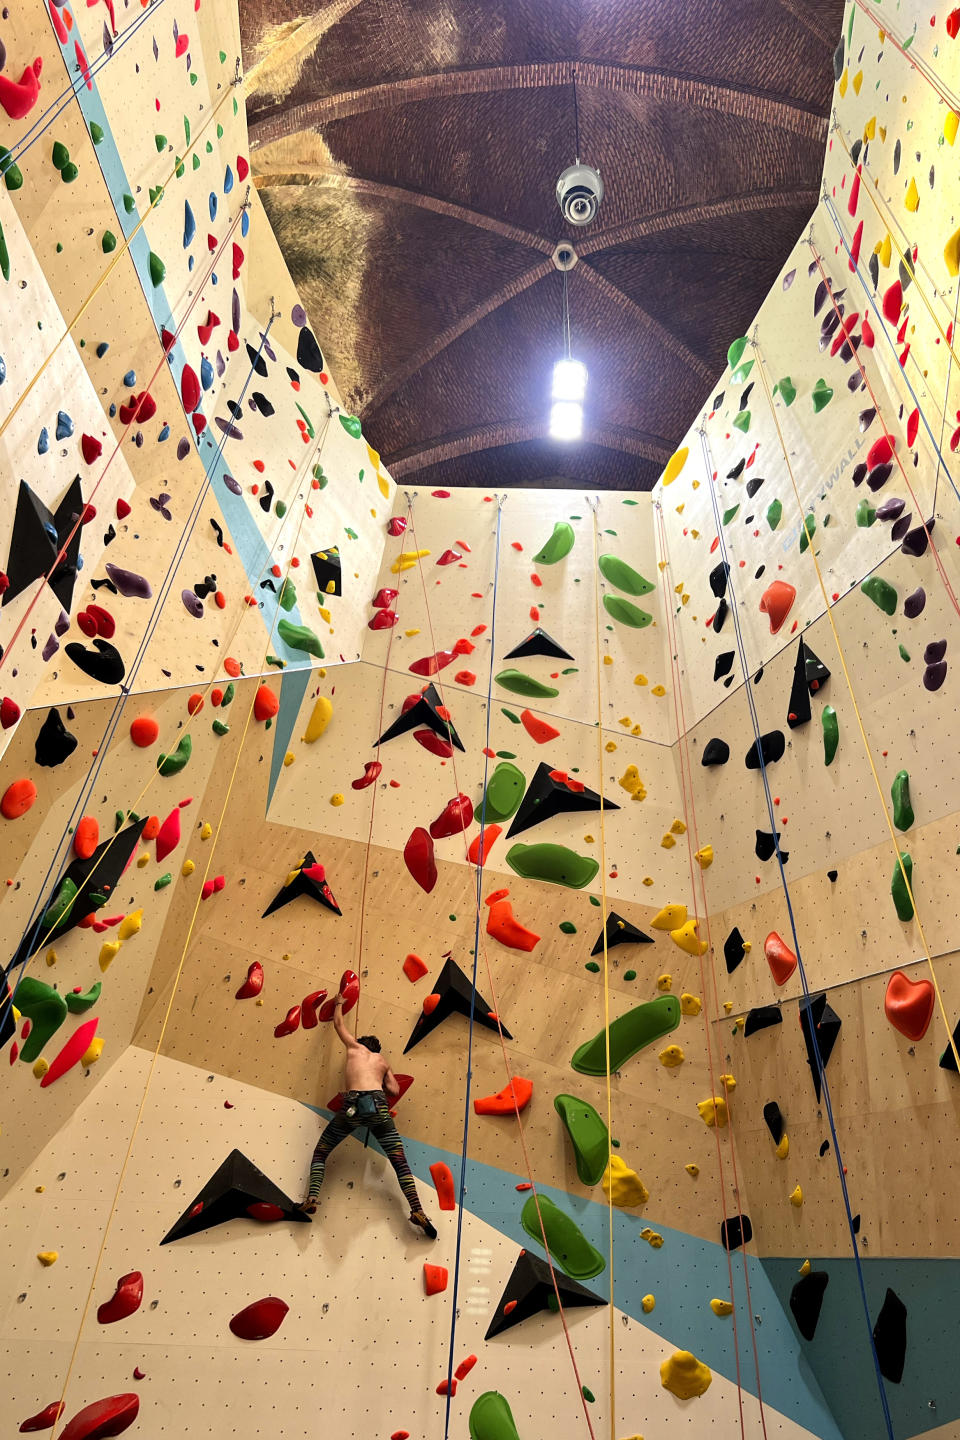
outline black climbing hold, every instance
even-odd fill
[[[724,942],[724,956],[728,975],[732,974],[744,958],[746,952],[744,939],[740,933],[739,928],[735,926]]]
[[[775,854],[779,854],[780,862],[785,865],[789,858],[788,853],[779,848],[780,832],[775,833],[758,830],[756,832],[756,839],[755,852],[758,859],[763,862],[769,861]]]
[[[322,353],[314,335],[308,327],[304,326],[299,330],[297,349],[297,362],[301,367],[314,373],[320,373],[325,369]]]
[[[952,1045],[948,1045],[939,1059],[939,1067],[954,1073],[958,1073],[958,1069]],[[960,1049],[960,1020],[953,1031],[953,1044]]]
[[[714,681],[715,681],[729,674],[733,667],[735,652],[731,650],[720,654],[715,658]]]
[[[876,466],[869,472],[866,478],[868,488],[872,491],[876,492],[886,483],[890,476],[893,468],[892,463],[887,462]]]
[[[258,503],[262,511],[267,515],[271,511],[274,493],[274,488],[271,480],[265,480],[263,484],[263,492],[258,498]]]
[[[779,1145],[784,1133],[784,1121],[777,1101],[766,1102],[763,1108],[763,1117],[775,1144]]]
[[[793,1286],[789,1300],[790,1308],[800,1333],[805,1340],[813,1341],[821,1311],[825,1291],[829,1282],[829,1277],[826,1271],[810,1271]]]
[[[840,1018],[827,1002],[825,991],[800,1000],[799,1016],[817,1100],[821,1100],[821,1071],[825,1069],[837,1039],[841,1026]],[[819,1063],[816,1055],[819,1050]]]
[[[719,634],[722,630],[724,624],[728,613],[728,604],[725,598],[721,598],[719,602],[712,621],[712,628],[715,633]]]
[[[723,1221],[721,1225],[721,1240],[726,1250],[731,1251],[738,1249],[741,1245],[749,1243],[752,1238],[752,1224],[749,1217],[745,1214],[739,1214]]]
[[[607,1303],[604,1299],[561,1272],[556,1268],[552,1271],[545,1261],[523,1249],[517,1260],[485,1336],[487,1340],[543,1311],[557,1310],[554,1281],[559,1291],[561,1305],[565,1308],[601,1306]]]
[[[824,1140],[821,1145],[819,1151],[819,1155],[821,1158],[829,1152],[830,1146],[829,1140]]]
[[[564,773],[541,761],[526,791],[507,834],[507,839],[543,821],[565,813],[575,813],[605,810],[619,810],[619,806],[590,789],[580,786],[580,782],[570,780]],[[562,775],[563,779],[553,778]]]
[[[867,474],[867,466],[863,461],[856,465],[852,474],[852,482],[855,487],[862,484]]]
[[[888,1287],[882,1307],[873,1331],[873,1337],[879,1368],[884,1378],[899,1384],[903,1375],[907,1342],[906,1327],[907,1310],[903,1303],[892,1289]]]
[[[451,1015],[458,1014],[469,1019],[472,1012],[474,1023],[496,1032],[498,1028],[497,1021],[493,1016],[492,1008],[475,989],[468,977],[452,958],[448,958],[430,992],[440,997],[431,1014],[420,1013],[403,1053],[407,1053]],[[501,1020],[500,1029],[505,1039],[513,1039]]]
[[[764,477],[752,477],[746,484],[745,489],[749,498],[754,498],[760,488],[764,483]]]
[[[838,870],[831,870],[827,872],[828,879],[833,883],[837,882],[838,876]]]
[[[934,527],[934,519],[929,519],[925,525],[921,525],[909,531],[903,538],[901,544],[902,553],[917,559],[924,554],[927,548],[929,535]]]
[[[762,1030],[782,1023],[782,1013],[780,1007],[773,1005],[753,1008],[747,1013],[744,1026],[744,1036],[747,1037]]]
[[[809,722],[811,718],[811,710],[806,675],[806,648],[802,638],[798,643],[798,647],[791,690],[787,719],[788,726],[792,729]]]
[[[830,678],[830,671],[824,664],[805,643],[802,641],[805,657],[805,678],[811,696],[817,693]]]
[[[741,458],[727,474],[727,478],[733,480],[738,479],[745,467],[746,462],[745,458]],[[722,401],[723,396],[717,397]],[[715,401],[714,408],[717,408]]]
[[[317,586],[321,596],[333,595],[338,596],[342,595],[341,580],[341,563],[339,549],[336,545],[328,549],[314,552],[311,555]],[[305,332],[301,330],[301,336]]]
[[[275,414],[275,407],[263,393],[259,391],[252,391],[251,398],[255,404],[256,410],[265,417],[268,418]]]
[[[103,684],[112,685],[121,684],[125,674],[125,667],[122,657],[113,645],[103,639],[97,638],[93,641],[93,650],[88,648],[79,642],[72,642],[66,645],[65,654],[86,674]]]
[[[611,911],[608,915],[605,927],[607,950],[619,945],[638,943],[655,943],[652,938],[615,912]],[[604,932],[602,931],[590,954],[594,956],[602,953],[604,948]]]
[[[26,483],[21,480],[17,496],[6,574],[9,583],[0,603],[6,605],[32,583],[44,577],[65,610],[70,611],[81,543],[81,527],[79,521],[84,509],[80,479],[78,475],[72,481],[55,512],[51,512]]]
[[[35,760],[38,765],[44,767],[55,767],[64,762],[76,749],[78,742],[76,737],[67,730],[57,709],[51,707],[37,734],[35,742]]]
[[[728,744],[723,740],[717,737],[713,737],[708,742],[704,749],[701,761],[702,767],[721,766],[727,763],[730,753]]]
[[[845,48],[843,36],[841,38],[833,54],[833,66],[835,82],[839,83],[841,79],[844,67],[845,59]]]
[[[251,1213],[251,1207],[261,1205],[276,1207],[288,1221],[311,1223],[310,1218],[277,1186],[238,1149],[234,1149],[218,1168],[160,1243],[165,1244],[195,1234],[231,1220],[241,1218],[258,1219],[256,1212]]]
[[[249,362],[254,372],[261,377],[268,377],[268,372],[266,362],[262,354],[247,341],[246,346]],[[235,419],[240,417],[235,414]]]
[[[729,565],[726,561],[722,561],[710,572],[709,579],[710,586],[714,595],[719,599],[724,597],[727,586],[729,574]]]
[[[312,852],[308,850],[303,859],[263,913],[263,919],[291,901],[302,896],[315,900],[338,915],[342,914],[327,881],[319,873],[312,875],[309,872],[317,867],[317,862]]]
[[[374,744],[379,745],[424,725],[462,751],[465,749],[450,720],[442,717],[438,712],[443,706],[435,686],[431,683],[412,706],[406,709],[381,736]]]
[[[521,642],[503,657],[504,659],[521,658],[532,656],[542,656],[573,661],[574,657],[561,646],[545,631],[538,626]]]
[[[782,731],[776,729],[761,736],[759,741],[755,741],[746,754],[744,763],[748,770],[759,770],[761,766],[761,759],[764,767],[780,760],[785,752],[785,738]]]

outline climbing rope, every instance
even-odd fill
[[[916,54],[908,53],[909,41],[904,41],[888,26],[889,15],[877,15],[864,0],[854,0],[855,4],[871,21],[884,38],[890,41],[893,46],[922,79],[935,91],[942,101],[955,111],[960,111],[960,102],[948,90],[941,86],[937,79],[927,68]]]
[[[730,606],[743,680],[743,687],[748,706],[769,822],[774,839],[774,848],[805,1002],[809,1013],[811,999],[792,901],[779,844],[773,799],[763,753],[762,736],[753,690],[753,672],[748,664],[734,581],[734,571],[729,560],[717,493],[715,467],[705,429],[699,431],[703,459],[722,561],[726,572]],[[856,1266],[860,1293],[888,1439],[895,1440],[893,1424],[875,1343],[857,1238],[846,1180],[846,1174],[836,1129],[831,1098],[815,1025],[810,1023],[810,1047],[815,1058],[828,1120]]]

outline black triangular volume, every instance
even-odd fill
[[[782,1023],[782,1013],[780,1007],[775,1005],[752,1008],[747,1014],[744,1026],[744,1036],[747,1037],[762,1030]]]
[[[271,1218],[310,1223],[310,1218],[295,1206],[294,1202],[238,1149],[234,1148],[160,1243],[165,1244],[192,1235],[237,1218],[264,1219],[248,1211],[254,1205],[268,1205],[283,1213]]]
[[[900,1383],[903,1375],[907,1342],[906,1327],[907,1311],[905,1306],[893,1290],[889,1288],[872,1334],[879,1368],[884,1378],[894,1383]]]
[[[755,740],[746,754],[744,763],[748,770],[761,770],[761,761],[764,768],[780,760],[785,752],[785,738],[782,731],[774,730],[760,736],[759,741]]]
[[[545,763],[541,762],[528,786],[507,834],[509,838],[559,814],[617,810],[619,806],[586,787]]]
[[[518,645],[504,656],[503,659],[522,658],[533,656],[542,656],[573,661],[574,657],[561,646],[545,631],[538,627]]]
[[[57,538],[57,554],[63,546],[64,552],[49,578],[48,582],[64,609],[69,612],[72,604],[73,590],[78,568],[81,540],[81,518],[84,508],[80,477],[76,476],[59,504],[53,517]]]
[[[315,900],[339,916],[342,913],[325,878],[324,879],[304,873],[316,866],[317,862],[312,852],[308,850],[296,870],[293,879],[282,887],[263,913],[263,919],[291,901],[301,896]]]
[[[331,546],[330,548],[311,553],[311,559],[315,575],[317,587],[322,597],[331,596],[338,596],[342,595],[341,574],[341,560],[338,546]]]
[[[749,1243],[753,1236],[752,1224],[748,1215],[744,1214],[739,1214],[724,1220],[721,1225],[721,1241],[726,1251],[732,1251],[744,1244]]]
[[[730,753],[728,744],[723,740],[717,737],[713,737],[708,742],[703,752],[701,763],[702,767],[721,766],[727,763]]]
[[[824,991],[800,1000],[799,1016],[807,1053],[807,1059],[811,1069],[817,1102],[821,1100],[821,1070],[826,1068],[841,1027],[840,1019],[828,1004]],[[819,1049],[819,1064],[816,1056]]]
[[[811,1342],[814,1338],[821,1311],[825,1291],[829,1282],[829,1275],[824,1271],[810,1271],[793,1286],[790,1297],[789,1304],[801,1336]]]
[[[6,573],[8,584],[0,602],[6,605],[36,580],[44,576],[52,565],[58,550],[57,528],[52,514],[28,485],[21,479],[18,491]]]
[[[763,1117],[775,1144],[779,1145],[784,1133],[784,1121],[777,1101],[771,1101],[763,1106]]]
[[[605,1300],[574,1280],[564,1275],[556,1267],[552,1273],[545,1261],[523,1249],[518,1258],[484,1338],[488,1340],[544,1311],[556,1312],[558,1309],[554,1287],[554,1278],[563,1308],[598,1307],[607,1304]]]
[[[810,695],[816,694],[830,678],[830,671],[816,655],[804,643],[805,661],[805,676]]]
[[[729,574],[729,563],[722,560],[710,573],[709,580],[711,591],[717,599],[722,599],[726,591]]]
[[[807,651],[803,640],[798,641],[798,647],[789,703],[787,719],[788,726],[792,729],[811,721],[810,694],[806,677],[806,663]]]
[[[452,959],[447,959],[430,993],[440,997],[431,1013],[422,1012],[402,1053],[407,1053],[451,1015],[458,1014],[469,1019],[472,1013],[475,1023],[494,1031],[498,1030],[497,1021],[492,1016],[492,1008],[474,988],[469,978]],[[501,1022],[500,1029],[505,1039],[513,1039],[512,1035]]]
[[[415,729],[425,726],[463,752],[464,747],[450,720],[442,717],[438,712],[443,706],[435,686],[431,683],[420,696],[416,703],[404,711],[388,728],[375,743],[377,746]]]
[[[953,1073],[959,1073],[953,1047],[949,1043],[939,1060],[939,1067]],[[953,1044],[960,1052],[960,1020],[953,1032]]]
[[[724,956],[728,975],[732,974],[744,958],[746,952],[744,939],[740,933],[739,928],[735,926],[728,936],[724,943]]]
[[[606,946],[608,950],[622,944],[645,943],[654,943],[653,938],[611,910],[607,917],[605,928],[598,938],[591,952],[593,956],[602,953],[604,948],[604,932],[606,935]]]

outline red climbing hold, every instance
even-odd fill
[[[432,1014],[435,1010],[440,1001],[441,997],[439,994],[434,992],[425,996],[422,1002],[422,1009],[424,1014],[428,1016]]]
[[[180,811],[179,806],[174,808],[166,818],[160,828],[156,840],[156,857],[158,864],[179,845],[181,838]]]
[[[425,1295],[429,1296],[441,1293],[446,1290],[448,1282],[448,1270],[445,1266],[423,1263]]]
[[[254,1302],[236,1314],[229,1322],[230,1331],[240,1338],[251,1340],[260,1340],[269,1338],[276,1333],[288,1312],[289,1307],[283,1300],[271,1296]]]
[[[233,263],[232,276],[234,280],[238,279],[241,267],[244,261],[244,253],[239,245],[234,242],[232,249],[232,259]]]
[[[410,1440],[410,1432],[406,1430],[397,1430],[391,1434],[390,1440]]]
[[[451,742],[438,735],[432,730],[428,728],[423,728],[413,732],[414,738],[424,748],[434,755],[446,759],[450,758],[453,753],[453,746]]]
[[[359,978],[353,970],[346,970],[341,977],[338,994],[344,1001],[341,1013],[346,1014],[355,1006],[359,998]],[[334,1018],[337,997],[331,997],[321,1006],[317,1017],[320,1022],[329,1022]]]
[[[868,349],[872,349],[875,343],[875,335],[869,322],[868,316],[864,315],[862,323],[862,333],[863,343]]]
[[[62,1414],[65,1408],[65,1402],[57,1400],[51,1403],[35,1415],[22,1422],[19,1428],[19,1433],[25,1433],[51,1429]]]
[[[470,797],[461,792],[448,803],[443,811],[429,827],[430,834],[433,839],[447,838],[465,831],[473,821],[474,810]]]
[[[796,588],[787,582],[778,580],[771,583],[764,592],[759,603],[759,610],[770,618],[770,634],[776,634],[785,622],[796,597]]]
[[[21,711],[20,707],[11,697],[4,697],[0,705],[0,726],[4,731],[12,727],[20,717]]]
[[[385,609],[389,608],[398,596],[399,592],[394,589],[384,587],[379,590],[370,603],[373,608],[380,609]]]
[[[21,817],[31,809],[37,798],[36,786],[28,777],[12,782],[7,788],[0,800],[0,812],[7,820],[13,820]]]
[[[245,1207],[245,1213],[251,1218],[261,1223],[271,1223],[285,1218],[285,1211],[276,1205],[268,1202],[253,1202]]]
[[[851,186],[848,202],[848,213],[851,217],[855,217],[857,211],[861,180],[861,167],[857,166]]]
[[[889,286],[884,295],[882,305],[883,313],[888,322],[894,325],[898,325],[903,301],[901,283],[898,279]]]
[[[109,1397],[86,1406],[74,1416],[60,1434],[59,1440],[101,1440],[121,1434],[136,1420],[140,1404],[139,1397],[134,1393],[124,1393]]]
[[[880,465],[888,463],[892,460],[896,444],[896,437],[890,434],[884,434],[874,441],[868,452],[866,463],[869,471]]]
[[[130,736],[133,743],[140,748],[147,748],[155,743],[159,735],[159,725],[155,718],[151,716],[146,715],[136,717],[130,724]]]
[[[283,1038],[295,1032],[300,1027],[301,1009],[299,1004],[289,1010],[284,1020],[276,1026],[274,1032],[275,1038]]]
[[[960,7],[952,11],[946,18],[945,24],[948,35],[951,39],[956,39],[960,29]]]
[[[307,995],[301,1003],[301,1019],[304,1030],[314,1028],[318,1025],[318,1016],[317,1011],[327,996],[327,989],[320,989]]]
[[[102,454],[102,443],[96,438],[85,433],[81,434],[81,449],[84,460],[88,465],[92,465],[95,460]]]
[[[365,763],[363,776],[358,779],[351,782],[351,785],[354,790],[361,790],[366,788],[377,780],[382,771],[382,763],[378,761],[371,761]]]
[[[927,979],[912,981],[899,969],[890,976],[884,1000],[885,1014],[890,1023],[902,1034],[911,1041],[920,1041],[925,1035],[933,1014],[935,1002],[935,991],[932,982]]]
[[[538,744],[544,744],[560,736],[560,731],[544,719],[535,715],[528,709],[524,709],[521,713],[520,718],[524,728],[530,737]]]
[[[138,1310],[143,1300],[143,1276],[141,1272],[134,1271],[119,1278],[113,1297],[98,1307],[97,1319],[100,1324],[111,1324],[127,1318]]]
[[[469,1373],[476,1364],[478,1358],[475,1354],[471,1354],[464,1359],[457,1367],[454,1373],[458,1380],[463,1380]]]
[[[493,845],[502,832],[502,827],[494,823],[487,823],[482,832],[473,838],[468,849],[468,859],[472,865],[484,865]]]
[[[919,409],[915,407],[911,412],[907,420],[906,438],[908,447],[912,447],[916,440],[919,428],[920,414]]]
[[[495,1094],[474,1099],[474,1110],[477,1115],[512,1115],[515,1111],[522,1111],[531,1101],[533,1089],[533,1082],[522,1077],[514,1076],[508,1085]]]
[[[454,1378],[451,1383],[446,1379],[442,1380],[436,1387],[436,1393],[441,1396],[445,1396],[449,1393],[452,1396],[456,1394],[458,1381]]]
[[[393,517],[387,524],[386,528],[388,534],[392,537],[399,537],[405,533],[407,526],[407,520],[403,517]]]
[[[420,957],[413,953],[408,953],[403,963],[403,971],[409,981],[413,983],[422,978],[428,971],[427,965]]]
[[[437,566],[445,567],[462,559],[462,555],[459,551],[447,548],[436,561]]]
[[[394,627],[398,621],[398,615],[392,609],[378,609],[373,617],[367,622],[370,629],[376,631]]]
[[[12,120],[24,119],[36,103],[39,95],[40,85],[39,77],[42,71],[42,58],[38,56],[31,66],[27,66],[22,73],[20,80],[16,82],[6,76],[0,75],[0,105]]]
[[[266,685],[261,685],[257,692],[254,704],[254,714],[257,721],[264,721],[276,715],[279,709],[279,700],[275,693]]]
[[[83,816],[78,823],[74,834],[73,845],[75,855],[81,859],[89,859],[93,854],[99,842],[99,823],[95,817]]]
[[[404,849],[404,860],[409,871],[416,882],[428,895],[437,883],[438,873],[434,853],[433,839],[424,827],[417,827],[411,832]]]
[[[93,1017],[76,1030],[55,1058],[41,1080],[41,1088],[46,1088],[60,1078],[79,1062],[90,1046],[95,1036],[98,1023],[97,1017]]]
[[[486,901],[489,911],[486,929],[488,934],[506,947],[526,952],[531,952],[540,941],[541,936],[523,926],[514,916],[508,890],[502,889],[489,896]]]
[[[798,958],[789,948],[777,932],[769,932],[764,943],[764,954],[776,984],[782,986],[791,978],[798,964]]]
[[[430,1172],[436,1191],[438,1199],[438,1208],[442,1211],[454,1211],[456,1207],[454,1184],[452,1173],[449,1166],[444,1162],[434,1162],[430,1167]]]
[[[433,676],[450,664],[455,659],[458,652],[454,649],[438,651],[433,654],[418,659],[409,666],[409,671],[415,674],[427,677]]]
[[[264,976],[262,964],[257,961],[253,961],[248,968],[246,979],[235,993],[235,998],[239,1000],[253,998],[260,994],[263,986]]]

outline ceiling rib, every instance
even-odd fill
[[[424,445],[399,452],[396,456],[382,459],[395,480],[425,468],[483,450],[548,438],[548,427],[545,421],[513,420],[481,427],[457,434],[438,437]],[[671,448],[662,438],[636,431],[624,426],[593,426],[586,424],[582,438],[586,442],[635,456],[661,466],[670,458]]]
[[[688,226],[747,213],[760,213],[801,205],[808,206],[811,214],[820,198],[817,188],[792,189],[756,190],[726,197],[722,200],[672,208],[626,221],[621,224],[604,230],[594,231],[575,241],[576,251],[581,258],[638,240]]]
[[[590,264],[583,262],[578,268],[578,274],[620,309],[629,312],[646,328],[652,331],[661,344],[686,366],[692,370],[708,385],[715,379],[715,368],[706,364],[671,331],[612,282],[593,268]]]

